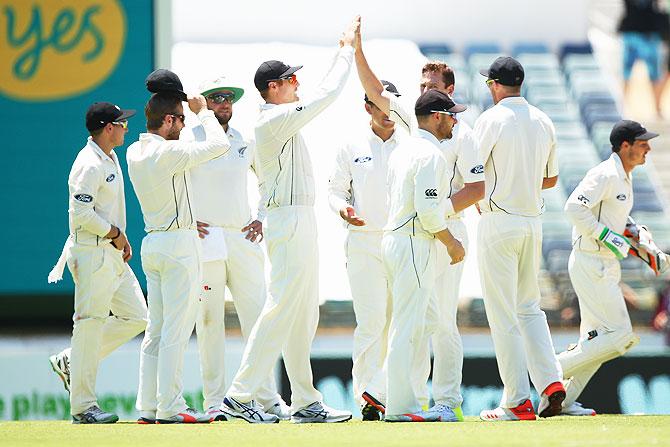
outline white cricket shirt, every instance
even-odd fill
[[[480,161],[479,154],[472,128],[464,121],[459,120],[454,128],[453,137],[439,141],[439,146],[447,163],[447,175],[449,182],[448,197],[452,196],[463,188],[465,183],[472,183],[484,181],[484,174],[483,165]],[[382,94],[390,100],[390,119],[412,135],[421,136],[417,134],[419,130],[417,120],[409,103],[402,96],[398,97],[386,91]],[[453,218],[462,218],[463,211],[448,217]]]
[[[397,131],[388,140],[384,141],[369,128],[365,135],[357,138],[348,143],[337,151],[335,169],[329,181],[329,203],[332,210],[339,216],[339,209],[348,206],[352,206],[357,214],[367,222],[365,226],[353,226],[345,222],[348,229],[352,231],[375,232],[381,232],[388,219],[387,186],[388,160],[393,151],[397,148],[400,139]]]
[[[254,157],[255,153],[255,146],[253,141],[245,141],[241,134],[236,129],[229,127],[226,133],[231,146],[230,150],[224,155],[199,165],[191,169],[190,177],[193,188],[194,209],[199,220],[215,226],[240,229],[256,218],[260,221],[264,220],[265,209],[261,206],[258,211],[256,217],[252,219],[247,186],[248,174],[250,170],[255,171]],[[190,141],[206,141],[204,127],[200,125],[182,132],[179,140]]]
[[[446,217],[446,193],[449,183],[446,174],[446,162],[439,149],[439,142],[432,134],[420,129],[416,133],[422,137],[405,137],[389,158],[388,189],[389,217],[384,230],[426,238],[434,238],[433,234],[447,228]]]
[[[108,233],[113,225],[125,231],[126,219],[123,176],[114,149],[108,157],[90,136],[85,147],[80,150],[73,164],[68,178],[69,198],[69,206],[68,211],[70,232],[73,242],[89,245],[98,245],[103,242],[110,242],[104,236]]]
[[[615,258],[615,255],[597,239],[605,227],[622,235],[633,204],[633,196],[632,177],[625,173],[620,157],[617,153],[613,153],[609,158],[588,171],[584,178],[570,195],[565,206],[566,215],[573,225],[573,245],[575,249],[592,252],[597,251],[604,256]]]
[[[312,167],[308,151],[300,130],[328,106],[333,103],[345,85],[352,63],[354,50],[350,45],[339,49],[329,71],[316,90],[305,95],[304,99],[297,102],[284,104],[263,104],[255,129],[257,155],[259,164],[259,177],[262,188],[261,196],[267,199],[266,205],[268,209],[284,206],[301,205],[314,206],[315,188]]]
[[[138,140],[127,149],[127,158],[129,175],[139,201],[144,219],[146,232],[161,231],[196,227],[196,217],[192,207],[193,199],[193,192],[189,177],[189,170],[197,165],[224,154],[229,150],[230,144],[222,128],[211,110],[202,110],[198,115],[207,135],[207,140],[203,142],[187,142],[176,140],[166,140],[161,136],[150,133],[141,133]]]
[[[530,217],[539,216],[544,209],[541,194],[543,178],[558,176],[558,167],[556,153],[556,139],[554,125],[546,114],[530,104],[522,97],[509,97],[501,100],[496,105],[482,113],[475,123],[474,133],[480,156],[484,166],[485,186],[485,197],[479,204],[482,212],[497,212]]]

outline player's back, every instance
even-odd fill
[[[482,114],[475,124],[475,137],[478,141],[480,154],[484,167],[486,187],[485,196],[480,205],[483,212],[501,212],[525,216],[536,216],[541,214],[543,206],[541,194],[543,178],[559,175],[555,158],[555,147],[556,143],[554,126],[546,114],[530,104],[522,97],[509,97],[502,100],[495,106]]]

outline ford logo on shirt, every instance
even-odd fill
[[[476,166],[470,170],[471,173],[476,174],[480,174],[484,172],[484,168],[483,165],[478,165]]]
[[[368,156],[361,156],[363,157],[358,157],[354,159],[354,162],[357,163],[365,163],[372,160],[372,157]]]
[[[106,182],[112,182],[115,178],[115,174],[111,174],[106,178]]]
[[[89,203],[93,201],[93,197],[91,195],[85,194],[77,194],[73,197],[80,202]]]
[[[616,196],[617,199],[621,201],[625,201],[626,199],[627,198],[625,194],[620,194]]]

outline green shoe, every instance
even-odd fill
[[[452,409],[454,413],[454,414],[459,422],[463,422],[464,421],[464,417],[463,412],[461,406],[457,407]]]

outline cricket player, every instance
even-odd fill
[[[327,74],[315,91],[304,94],[302,100],[297,96],[298,81],[295,73],[302,67],[292,67],[278,61],[265,61],[259,67],[254,78],[255,85],[264,100],[255,130],[260,179],[268,210],[265,236],[271,267],[269,297],[249,337],[241,364],[221,408],[227,415],[243,419],[251,423],[278,423],[278,416],[266,412],[258,402],[259,391],[265,383],[282,349],[287,372],[291,385],[291,422],[339,422],[351,419],[351,412],[331,409],[322,403],[322,395],[314,388],[310,360],[310,350],[318,322],[318,256],[316,222],[313,209],[315,190],[310,158],[300,130],[336,99],[344,86],[352,64],[354,34],[360,23],[360,18],[356,18],[341,37],[339,50]]]
[[[147,279],[149,320],[142,346],[140,362],[140,381],[136,407],[140,412],[139,423],[186,423],[209,422],[211,417],[188,407],[183,397],[182,373],[185,349],[195,324],[201,285],[201,248],[196,227],[196,214],[192,206],[193,201],[189,170],[198,165],[225,154],[230,147],[227,136],[212,111],[208,110],[205,98],[200,95],[187,98],[177,75],[167,70],[157,70],[147,77],[147,88],[154,93],[145,107],[148,133],[140,134],[139,140],[130,146],[127,153],[129,174],[143,213],[147,235],[142,242],[142,263]],[[207,138],[202,142],[178,142],[180,132],[184,126],[183,101],[188,101],[189,107],[202,124]]]
[[[645,163],[647,154],[651,149],[649,141],[659,135],[646,130],[639,122],[624,120],[614,126],[610,135],[613,153],[609,158],[590,170],[568,198],[564,209],[573,226],[573,249],[569,259],[568,269],[571,281],[578,298],[581,317],[580,336],[577,345],[558,355],[566,385],[567,396],[563,404],[562,414],[575,415],[594,415],[595,411],[581,406],[576,400],[592,377],[603,363],[624,354],[639,342],[639,337],[633,331],[620,285],[621,271],[618,260],[627,256],[630,245],[623,235],[633,203],[632,171],[636,167]],[[547,403],[544,398],[540,404],[540,412]]]
[[[432,89],[420,96],[415,105],[415,112],[419,126],[415,137],[406,137],[389,159],[388,187],[389,195],[389,216],[382,242],[382,257],[390,281],[392,293],[392,309],[387,360],[387,400],[385,422],[412,422],[456,420],[453,410],[445,407],[443,413],[433,410],[423,411],[407,368],[414,364],[427,340],[424,334],[427,310],[434,291],[435,279],[435,238],[446,246],[452,265],[462,261],[465,254],[463,247],[447,228],[446,216],[454,214],[453,204],[446,194],[449,188],[446,161],[439,148],[439,141],[450,136],[455,122],[452,116],[465,110],[465,106],[457,105],[444,93]]]
[[[203,384],[204,406],[206,413],[215,420],[227,420],[220,408],[226,391],[224,303],[226,286],[230,290],[240,323],[242,335],[246,340],[265,303],[266,291],[264,267],[265,257],[259,243],[263,236],[262,222],[265,217],[265,207],[262,197],[257,211],[253,217],[249,204],[247,181],[249,170],[256,172],[254,142],[245,140],[239,131],[228,125],[233,115],[233,104],[243,96],[245,90],[230,85],[224,76],[201,83],[199,91],[206,99],[208,109],[212,111],[225,132],[231,145],[231,150],[224,155],[195,167],[190,172],[193,189],[194,206],[198,217],[198,228],[205,248],[203,258],[203,280],[196,328]],[[290,418],[289,409],[277,393],[274,375],[272,371],[260,390],[258,399],[267,412],[285,419]],[[205,141],[205,128],[201,125],[181,131],[180,140]]]
[[[461,338],[456,324],[459,290],[464,263],[450,265],[446,260],[447,252],[442,244],[436,243],[437,261],[435,294],[428,311],[426,337],[431,338],[435,358],[433,368],[433,396],[436,406],[435,410],[442,410],[441,406],[447,406],[454,411],[459,421],[463,420],[461,405],[463,400],[460,390],[462,375],[463,351]],[[484,195],[483,166],[480,161],[472,130],[463,120],[459,121],[453,116],[455,131],[440,142],[440,148],[447,161],[449,184],[448,196],[455,209],[454,215],[448,217],[448,228],[467,250],[467,231],[461,220],[462,210],[482,199]],[[360,44],[356,54],[357,68],[361,82],[373,101],[402,128],[409,132],[416,132],[416,118],[404,101],[385,92],[369,66]],[[422,69],[420,88],[421,94],[433,88],[452,97],[455,87],[455,76],[452,68],[441,62],[428,62]],[[426,383],[430,374],[430,345],[426,342],[422,357],[414,366],[414,381],[423,407],[427,406],[429,399]],[[379,387],[373,383],[362,396],[368,404],[383,412],[384,395],[379,391]]]
[[[385,391],[382,372],[387,349],[388,323],[390,319],[390,309],[391,289],[381,256],[381,244],[384,226],[388,218],[387,185],[388,160],[402,138],[395,130],[395,123],[365,95],[365,110],[370,116],[369,130],[365,134],[353,139],[337,152],[335,169],[329,181],[329,202],[332,210],[344,220],[349,231],[345,244],[347,274],[349,279],[357,325],[354,334],[352,379],[355,399],[360,400],[363,420],[379,420],[381,416],[379,409],[365,401],[363,396],[369,384],[379,375],[380,388]],[[387,81],[380,81],[385,89],[395,95],[399,95],[395,86]]]
[[[124,110],[111,103],[99,102],[91,105],[86,114],[86,127],[90,134],[86,145],[78,154],[71,169],[68,181],[69,197],[69,225],[70,233],[58,262],[49,275],[49,282],[60,281],[66,262],[75,284],[72,346],[49,359],[53,369],[61,378],[70,395],[72,422],[78,424],[115,423],[118,419],[118,415],[100,410],[95,393],[95,388],[99,362],[120,346],[145,329],[147,308],[141,288],[128,262],[132,256],[132,248],[125,235],[126,223],[123,175],[114,148],[122,146],[128,129],[128,119],[136,114],[134,110]]]
[[[489,68],[480,71],[486,80],[495,105],[483,113],[476,121],[474,131],[484,169],[486,191],[484,199],[479,203],[482,214],[478,230],[478,260],[485,306],[504,390],[499,407],[481,412],[480,417],[484,421],[535,420],[536,416],[531,402],[528,373],[540,396],[548,399],[549,405],[538,413],[542,417],[556,416],[561,410],[561,403],[565,397],[561,369],[556,358],[545,314],[541,309],[538,277],[541,258],[542,229],[540,218],[542,211],[541,189],[554,187],[558,178],[555,129],[550,119],[542,112],[529,104],[520,94],[524,71],[520,63],[511,57],[498,57]]]

